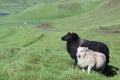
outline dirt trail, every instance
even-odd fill
[[[39,28],[39,29],[51,32],[61,32],[59,30],[55,29],[52,28],[53,24],[49,23],[45,23],[39,26],[36,27]]]

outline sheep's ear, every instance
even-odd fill
[[[86,51],[87,50],[90,48],[86,47]]]
[[[87,48],[86,47],[82,47],[82,50],[87,50]]]
[[[70,32],[71,36],[72,35],[76,34],[74,32]]]
[[[72,32],[68,32],[69,35],[74,34]]]
[[[80,51],[84,49],[83,47],[78,47],[78,51]]]

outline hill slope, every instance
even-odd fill
[[[120,59],[119,55],[120,51],[120,24],[119,26],[120,18],[120,11],[119,0],[80,0],[80,3],[84,3],[82,9],[85,9],[85,12],[81,13],[77,13],[76,11],[74,15],[73,14],[74,12],[70,13],[65,13],[68,11],[65,9],[71,9],[70,5],[69,7],[65,5],[64,5],[63,14],[62,14],[64,18],[60,19],[61,16],[55,16],[59,14],[58,12],[57,14],[58,7],[56,7],[57,5],[61,3],[39,4],[25,10],[19,14],[15,16],[5,17],[0,17],[0,80],[120,80],[120,70],[117,70],[117,68],[120,68]],[[109,67],[110,65],[109,73],[113,73],[112,77],[107,77],[98,73],[94,71],[87,75],[87,71],[83,72],[79,68],[77,65],[76,69],[72,69],[73,61],[70,57],[65,48],[66,43],[62,41],[61,42],[61,37],[67,33],[68,31],[72,31],[77,32],[80,37],[85,39],[99,41],[104,43],[109,46],[110,54],[110,60]],[[40,20],[46,19],[50,18],[48,19],[50,19],[52,23],[48,23],[47,19],[44,21],[47,23],[41,24]],[[43,12],[40,16],[39,9],[45,12],[45,16]],[[54,18],[59,18],[55,21],[52,21],[51,19]],[[42,18],[38,20],[37,24],[36,22],[36,18]],[[66,4],[68,4],[68,3],[64,2],[60,5]],[[71,1],[69,0],[60,0],[63,1]],[[13,3],[9,3],[10,6]],[[85,6],[89,4],[89,7]],[[26,17],[27,19],[28,22],[26,22]],[[94,6],[93,3],[94,1],[95,1]],[[0,0],[3,1],[7,1],[5,0]],[[74,0],[74,1],[78,1],[78,0]],[[101,2],[99,5],[99,1]],[[9,1],[11,0],[6,0]],[[94,9],[92,8],[95,7]],[[18,19],[21,18],[23,19]]]
[[[38,19],[45,18],[62,18],[71,16],[78,15],[82,13],[83,13],[94,10],[100,7],[100,5],[104,3],[105,1],[106,0],[96,1],[97,0],[93,1],[95,0],[89,1],[87,3],[87,0],[79,0],[73,1],[75,0],[71,1],[73,0],[69,1],[70,0],[66,1],[62,1],[55,3],[49,3],[39,4],[24,10],[24,11],[17,15],[17,17],[22,18],[34,18],[32,19],[36,18],[40,18]]]
[[[111,2],[108,2],[99,9],[95,10],[91,12],[80,14],[82,15],[75,16],[68,18],[59,20],[54,23],[55,24],[56,24],[55,26],[60,29],[73,30],[73,29],[78,30],[76,29],[87,27],[85,28],[90,27],[88,28],[92,27],[93,28],[104,25],[113,25],[117,24],[118,26],[120,19],[120,8],[119,4],[120,6],[120,2],[119,0],[115,0],[114,4],[111,6],[109,5],[114,2],[113,1],[114,0],[109,1]]]
[[[59,0],[0,0],[0,12],[6,12],[12,14],[18,13],[25,9],[37,4],[42,3],[47,3],[56,2]]]

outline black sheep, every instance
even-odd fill
[[[106,62],[107,60],[105,71],[106,71],[108,63],[109,63],[109,50],[107,46],[103,43],[95,41],[90,41],[83,39],[79,38],[79,36],[75,33],[69,32],[61,38],[63,41],[67,41],[67,45],[66,46],[67,50],[71,57],[75,62],[74,63],[74,67],[73,67],[74,69],[77,63],[77,59],[76,55],[77,49],[79,46],[83,47],[87,47],[92,50],[95,51],[104,53],[106,57]]]

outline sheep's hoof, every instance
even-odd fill
[[[73,69],[75,69],[75,66],[73,66]]]

